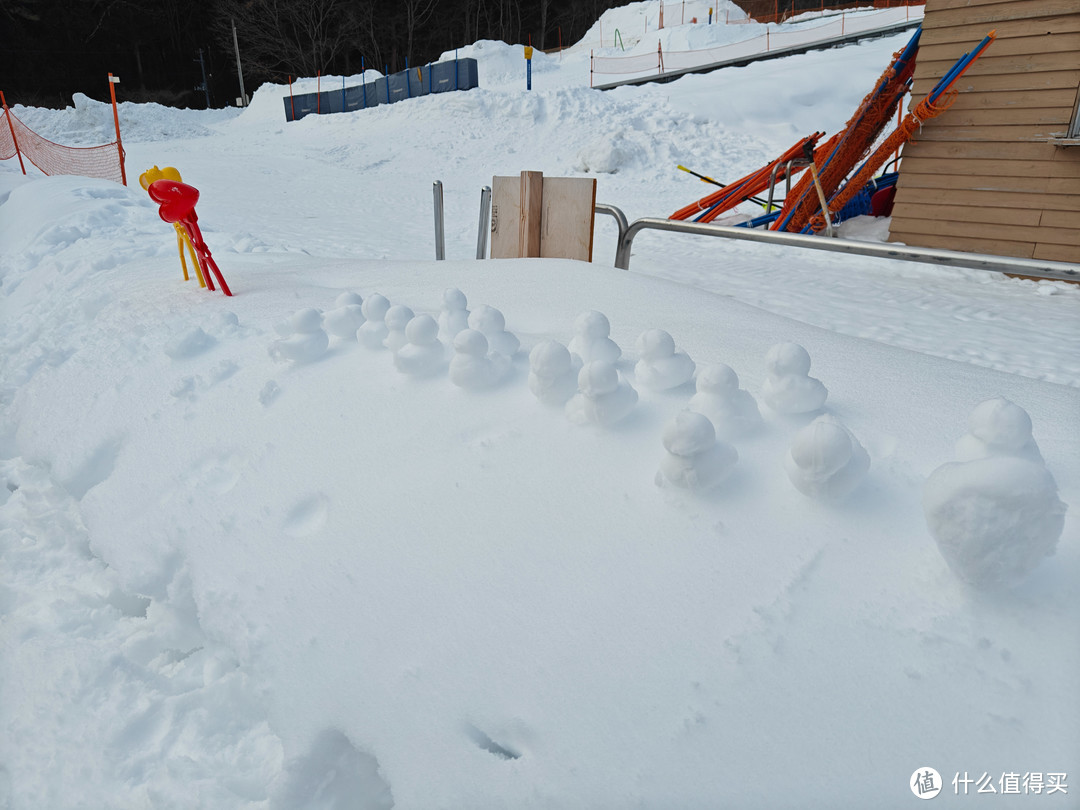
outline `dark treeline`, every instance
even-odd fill
[[[76,91],[101,100],[108,98],[107,72],[121,77],[117,98],[193,107],[231,105],[240,94],[233,47],[234,22],[249,96],[262,81],[285,82],[287,77],[358,73],[361,66],[392,72],[438,59],[443,52],[486,38],[550,50],[577,42],[604,10],[627,0],[329,0],[0,0],[0,86],[10,103],[56,107],[69,106]]]

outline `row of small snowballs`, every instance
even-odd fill
[[[454,348],[448,374],[455,385],[476,391],[494,386],[506,375],[520,343],[506,328],[502,313],[486,304],[469,313],[465,295],[455,287],[445,291],[438,321],[428,315],[416,315],[405,305],[393,305],[377,292],[364,300],[356,293],[343,293],[325,315],[314,309],[300,310],[277,328],[282,337],[269,348],[272,356],[304,363],[318,357],[328,348],[329,334],[376,349],[390,348],[399,371],[420,377],[439,374],[447,367],[444,340]],[[614,367],[623,352],[610,337],[610,324],[602,312],[588,311],[576,318],[575,335],[568,347],[554,340],[541,341],[530,353],[529,389],[545,404],[563,407],[574,422],[611,425],[627,417],[637,403],[637,392]],[[739,388],[738,374],[724,364],[703,367],[697,374],[697,392],[687,406],[666,428],[662,437],[667,454],[661,471],[662,479],[689,489],[707,489],[722,483],[738,459],[737,451],[725,441],[755,431],[762,422],[754,396]],[[810,496],[841,497],[854,489],[870,463],[859,442],[836,421],[825,416],[799,435],[787,467],[795,486]],[[786,343],[775,346],[765,358],[769,372],[762,395],[769,407],[782,414],[819,411],[828,395],[824,384],[808,375],[811,359],[800,345]],[[694,380],[696,364],[663,329],[649,329],[638,338],[639,359],[634,369],[638,384],[653,390],[673,389]]]
[[[949,566],[964,580],[981,587],[1016,583],[1033,570],[1042,557],[1052,553],[1063,529],[1065,505],[1058,500],[1056,485],[1035,445],[1027,412],[1005,399],[982,402],[971,415],[971,432],[957,443],[958,461],[938,468],[925,483],[924,509],[930,530]],[[302,362],[318,357],[328,348],[328,332],[342,339],[353,339],[370,348],[390,348],[399,371],[416,376],[432,376],[446,369],[445,339],[454,348],[448,371],[452,383],[471,391],[494,387],[507,373],[520,341],[506,329],[502,313],[486,304],[469,313],[463,292],[447,289],[438,321],[373,293],[366,301],[354,293],[343,293],[324,316],[315,309],[301,310],[277,329],[282,336],[270,349],[272,356]],[[738,375],[727,365],[713,364],[696,371],[696,391],[685,409],[666,425],[661,438],[666,451],[657,480],[693,490],[707,490],[724,482],[737,462],[738,452],[726,441],[753,432],[762,422],[754,396],[739,387]],[[545,404],[564,407],[568,417],[578,423],[614,424],[629,415],[638,400],[637,392],[615,369],[622,350],[609,336],[610,326],[604,314],[590,310],[578,316],[570,346],[546,339],[530,351],[529,389]],[[869,469],[869,456],[854,435],[832,415],[822,415],[796,435],[784,467],[795,488],[811,497],[838,501],[854,491]],[[810,413],[822,409],[829,392],[820,381],[809,376],[810,357],[802,346],[781,342],[766,354],[767,375],[760,396],[773,411],[785,414]],[[638,337],[635,376],[639,384],[656,391],[674,388],[695,379],[695,363],[664,330],[650,329]]]

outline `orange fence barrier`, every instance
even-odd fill
[[[118,140],[101,146],[85,147],[70,147],[55,143],[34,132],[15,116],[8,108],[2,93],[0,95],[5,121],[0,124],[0,160],[18,157],[22,171],[26,173],[24,158],[28,160],[46,175],[76,175],[110,180],[126,185],[123,151]]]
[[[872,10],[863,5],[857,13],[842,12],[816,20],[809,20],[810,24],[791,27],[784,25],[767,28],[762,35],[709,48],[663,52],[659,40],[656,51],[639,49],[639,53],[615,56],[590,55],[590,86],[595,86],[595,75],[632,75],[638,78],[688,70],[748,58],[778,50],[783,50],[865,32],[870,32],[921,18],[922,9],[917,7],[913,13],[912,8],[923,4],[911,2],[901,6],[900,0],[891,0],[894,7]]]

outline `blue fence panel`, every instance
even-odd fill
[[[379,78],[375,82],[317,93],[297,94],[283,98],[286,121],[298,120],[307,115],[318,112],[325,114],[359,110],[426,94],[478,88],[478,67],[475,59],[466,58],[452,61],[436,63],[420,68],[414,68]]]
[[[287,121],[295,120],[299,120],[307,115],[316,113],[318,106],[318,96],[314,93],[296,94],[292,96],[285,96],[283,100],[285,111]]]

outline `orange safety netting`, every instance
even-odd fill
[[[830,151],[819,150],[814,159],[817,179],[826,200],[830,199],[857,163],[868,153],[897,108],[907,89],[907,82],[914,70],[914,59],[909,59],[905,65],[900,62],[904,51],[898,51],[889,66],[878,79],[873,90],[865,97],[843,131],[832,137]],[[821,209],[821,202],[817,194],[811,192],[815,183],[813,173],[807,173],[799,180],[786,200],[780,215],[772,226],[773,230],[801,231]]]
[[[3,114],[8,119],[0,122],[0,159],[9,159],[17,155],[16,144],[23,158],[28,159],[46,175],[76,175],[111,180],[122,183],[121,157],[117,142],[91,147],[70,147],[55,143],[39,135],[24,124],[8,109]],[[11,139],[13,129],[15,140]]]

